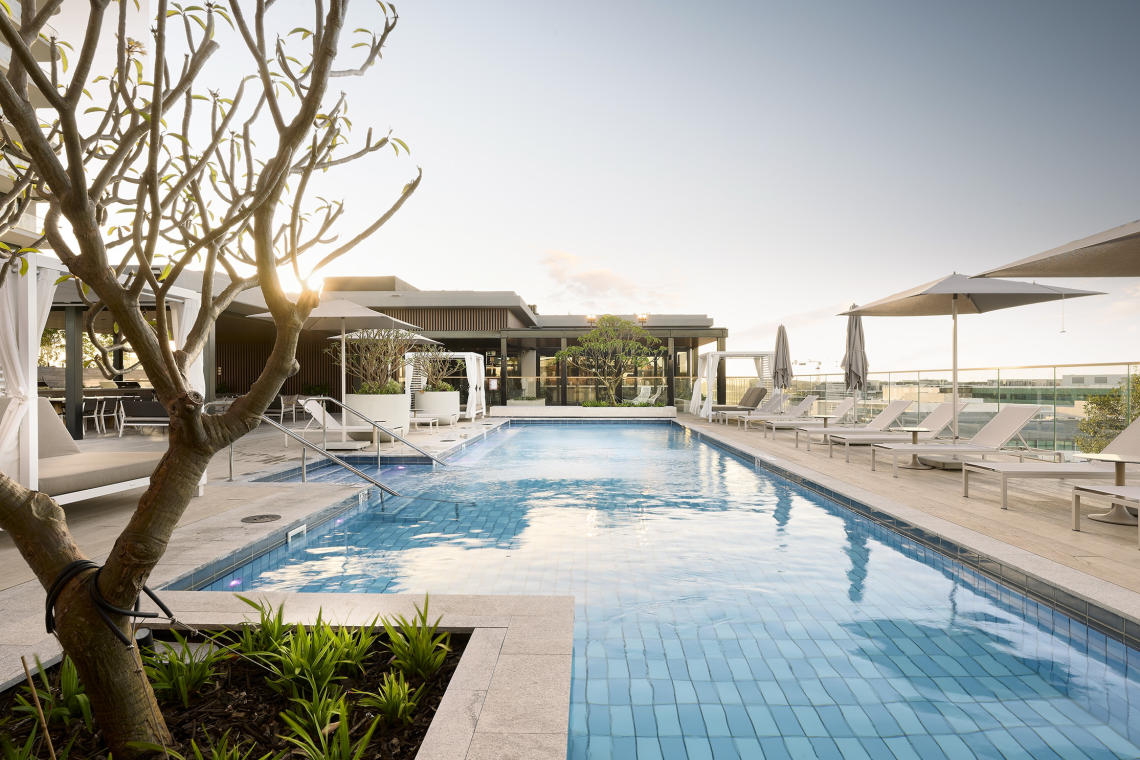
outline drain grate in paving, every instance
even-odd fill
[[[276,514],[257,514],[241,518],[241,523],[266,523],[276,521],[282,518],[281,516]]]

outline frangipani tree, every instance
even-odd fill
[[[577,344],[557,352],[556,357],[567,361],[580,372],[599,381],[605,388],[611,402],[617,404],[620,400],[620,392],[625,376],[648,365],[651,358],[659,354],[660,341],[635,323],[613,315],[603,315],[598,318],[594,328],[578,340]]]
[[[0,196],[0,236],[33,201],[46,205],[43,240],[64,263],[85,303],[88,335],[98,314],[108,311],[124,344],[134,353],[170,417],[168,450],[101,569],[91,567],[70,533],[65,513],[50,498],[0,473],[0,522],[46,589],[62,578],[54,606],[58,640],[77,666],[110,749],[119,758],[140,754],[132,742],[167,743],[170,739],[134,648],[119,639],[130,630],[129,618],[109,610],[131,608],[163,552],[212,456],[258,425],[259,417],[298,365],[295,355],[300,328],[321,295],[306,282],[383,226],[418,188],[419,173],[346,239],[334,233],[346,210],[340,201],[315,196],[324,174],[384,150],[407,151],[401,140],[368,131],[355,139],[344,95],[329,92],[330,80],[365,74],[378,60],[398,20],[394,7],[378,1],[366,8],[373,21],[350,36],[344,34],[349,0],[214,2],[188,7],[155,0],[152,39],[145,44],[126,37],[129,0],[88,0],[85,32],[74,48],[42,33],[64,0],[21,3],[17,17],[0,8],[0,35],[12,51],[8,73],[0,78],[2,159],[15,186]],[[215,320],[239,293],[259,286],[277,327],[271,355],[249,392],[223,413],[207,413],[186,372],[206,341]],[[191,265],[203,269],[200,309],[183,344],[172,347],[165,298]],[[0,249],[0,273],[18,277],[26,250]],[[108,375],[124,371],[112,363],[118,345],[100,343],[98,362]],[[209,67],[223,45],[234,49],[223,71]],[[107,46],[113,47],[109,71],[95,75],[96,61]],[[281,273],[302,284],[298,295],[286,293]],[[144,294],[153,304],[153,325],[141,306]],[[233,76],[233,60],[244,59],[248,72]],[[228,284],[215,290],[215,274],[225,273]]]

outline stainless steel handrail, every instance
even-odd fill
[[[311,448],[330,460],[380,489],[384,493],[397,497],[402,495],[349,463],[341,459],[325,449],[299,435],[264,415],[259,415],[259,419],[284,433],[288,437],[292,438],[302,444],[302,482],[307,482],[307,470],[306,451]],[[234,443],[230,443],[229,448],[229,481],[234,481]],[[226,401],[212,401],[205,404],[203,408],[208,410],[211,406],[233,403]]]
[[[304,453],[307,448],[313,449],[338,465],[346,469],[392,496],[400,497],[401,494],[347,462],[334,455],[330,452],[311,442],[280,424],[261,414],[260,420],[276,428],[295,440],[302,444],[302,482],[306,482],[306,467]]]
[[[338,406],[364,420],[377,429],[408,446],[436,463],[446,466],[446,463],[390,429],[372,420],[361,412],[348,406],[335,398],[324,396],[308,396],[306,400],[327,401],[331,401]],[[322,420],[322,429],[326,428]]]

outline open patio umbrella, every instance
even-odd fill
[[[958,438],[958,360],[957,319],[959,314],[981,313],[1018,306],[1061,299],[1103,294],[1098,292],[1006,280],[975,278],[955,273],[951,275],[844,312],[844,316],[912,316],[951,315],[953,319],[952,344],[952,398],[954,412],[952,426],[954,437]]]
[[[868,363],[865,349],[864,334],[862,323],[862,317],[857,315],[849,315],[847,325],[845,355],[842,361],[846,388],[854,394],[865,391],[868,373]],[[851,309],[856,308],[856,304],[852,304]]]
[[[982,273],[981,277],[1009,276],[1018,277],[1140,277],[1140,219],[1066,244]]]
[[[781,324],[778,328],[776,337],[775,354],[773,360],[773,386],[777,389],[786,389],[790,384],[793,375],[788,340],[785,327]]]
[[[346,353],[346,337],[348,329],[401,329],[413,332],[421,329],[417,326],[376,311],[346,299],[331,299],[322,302],[311,312],[302,329],[309,330],[328,331],[339,330],[341,360],[340,364],[341,404],[345,404],[347,382],[345,365]],[[273,315],[269,312],[251,315],[256,318],[273,320]],[[346,433],[342,429],[341,434],[342,444],[346,438]]]

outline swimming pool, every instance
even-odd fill
[[[468,448],[435,472],[419,466],[385,468],[383,477],[399,490],[467,504],[409,501],[397,516],[367,509],[310,532],[306,539],[270,553],[212,583],[208,589],[435,593],[572,594],[577,598],[569,758],[1079,758],[1140,757],[1140,659],[1138,653],[822,497],[693,438],[679,426],[646,424],[574,425],[515,425]],[[316,478],[345,479],[341,471],[327,470]]]

